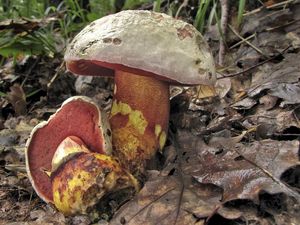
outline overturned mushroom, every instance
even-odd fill
[[[134,177],[120,166],[118,162],[113,157],[102,154],[89,152],[87,148],[79,138],[67,137],[58,147],[59,154],[55,154],[51,164],[57,165],[51,174],[53,197],[53,201],[58,210],[62,212],[66,215],[73,215],[77,213],[84,214],[89,214],[93,219],[98,220],[105,212],[96,205],[109,205],[109,196],[115,193],[127,195],[127,200],[133,196],[139,185]],[[114,199],[115,204],[120,204],[123,202],[118,202],[118,199]],[[67,161],[63,156],[67,156]]]
[[[26,150],[26,165],[29,178],[36,192],[44,201],[52,203],[61,211],[67,214],[82,213],[88,213],[86,209],[92,210],[94,205],[103,199],[101,198],[110,193],[119,192],[120,190],[129,188],[134,192],[138,189],[138,185],[133,176],[121,168],[117,160],[110,156],[111,152],[111,132],[108,124],[96,105],[87,97],[77,96],[79,97],[73,97],[64,102],[61,108],[46,122],[42,122],[34,128],[27,143]],[[92,193],[89,191],[97,189],[97,193]]]
[[[114,76],[115,80],[114,98],[110,117],[113,139],[113,154],[119,158],[123,165],[129,168],[132,172],[142,169],[146,160],[152,157],[158,149],[162,149],[165,143],[168,129],[169,109],[169,84],[186,85],[195,85],[200,84],[213,85],[215,81],[215,69],[212,55],[207,44],[200,33],[191,25],[161,13],[139,10],[133,11],[130,10],[107,16],[93,22],[81,31],[74,39],[67,49],[65,56],[67,68],[72,72],[79,75]]]

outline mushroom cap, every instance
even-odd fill
[[[212,54],[208,45],[201,34],[192,25],[162,13],[142,10],[129,10],[106,16],[94,21],[82,30],[73,40],[68,47],[65,54],[65,59],[68,69],[72,72],[79,75],[86,75],[113,76],[116,69],[148,76],[152,75],[157,76],[163,80],[169,81],[175,84],[193,85],[200,84],[213,85],[216,80],[214,60]]]
[[[26,144],[26,149],[25,156],[27,173],[34,189],[40,198],[47,202],[53,202],[52,186],[50,178],[46,172],[52,172],[52,159],[60,143],[68,136],[75,136],[80,138],[88,148],[90,151],[106,154],[110,154],[112,149],[110,137],[111,133],[108,122],[103,122],[104,120],[97,105],[89,98],[82,96],[76,96],[66,100],[53,116],[51,116],[48,121],[41,122],[33,129],[29,138]]]

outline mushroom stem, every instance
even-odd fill
[[[115,71],[115,83],[114,98],[111,111],[110,121],[112,132],[114,155],[118,158],[125,168],[129,169],[132,173],[142,171],[145,165],[146,160],[151,158],[155,154],[158,149],[162,149],[165,143],[168,128],[169,114],[169,86],[167,83],[154,78],[139,75],[122,71]]]

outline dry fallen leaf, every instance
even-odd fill
[[[152,225],[156,224],[165,225],[176,224],[180,225],[195,224],[202,224],[206,218],[213,214],[219,203],[220,196],[220,192],[213,189],[205,188],[202,187],[198,184],[191,181],[188,176],[184,178],[184,182],[182,182],[179,175],[163,176],[157,172],[155,172],[135,198],[120,209],[110,223],[112,225],[122,224],[133,225]]]
[[[17,115],[22,115],[26,114],[27,111],[26,106],[26,97],[22,87],[18,84],[14,84],[14,85],[10,87],[10,91],[7,96],[8,101],[12,104],[13,107],[16,114]]]
[[[274,65],[268,64],[263,65],[253,76],[253,79],[251,87],[248,91],[248,96],[253,97],[265,90],[270,90],[270,95],[272,95],[283,99],[288,104],[298,103],[300,98],[300,94],[298,85],[298,81],[300,77],[300,72],[299,74],[300,67],[299,62],[300,58],[300,54],[287,54],[282,62]]]
[[[247,122],[248,124],[252,124],[252,126],[258,126],[260,130],[262,135],[266,137],[271,137],[275,135],[277,136],[280,135],[282,136],[284,131],[292,128],[296,128],[297,129],[293,132],[295,136],[299,136],[299,132],[298,134],[296,130],[300,128],[300,124],[299,120],[300,114],[299,110],[296,109],[292,110],[286,109],[276,108],[272,110],[266,111],[264,106],[262,107],[257,109],[255,114],[245,118],[244,123]],[[291,136],[291,133],[287,134]]]
[[[223,188],[223,202],[238,199],[249,199],[258,202],[258,194],[262,191],[266,191],[270,193],[278,193],[283,192],[300,200],[300,195],[286,184],[280,181],[281,175],[289,168],[300,164],[298,157],[299,151],[299,141],[281,141],[269,140],[257,141],[247,144],[237,143],[236,139],[232,138],[224,138],[220,137],[217,142],[215,141],[214,145],[207,145],[201,138],[184,133],[179,134],[179,142],[183,143],[182,148],[185,153],[182,168],[184,173],[192,175],[198,182],[208,184],[213,184]]]

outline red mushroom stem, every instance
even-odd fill
[[[143,76],[123,71],[115,71],[115,84],[114,97],[110,117],[110,121],[112,132],[114,155],[119,158],[120,162],[133,173],[144,169],[146,160],[151,158],[155,154],[158,149],[162,149],[165,143],[168,128],[169,114],[169,88],[168,84],[155,78]]]

